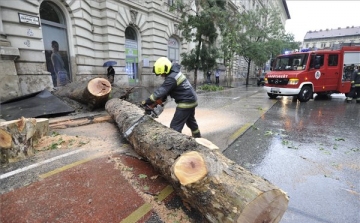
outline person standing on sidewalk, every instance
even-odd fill
[[[165,57],[160,57],[155,63],[153,67],[153,72],[156,76],[160,76],[165,79],[162,85],[153,92],[147,99],[142,102],[143,105],[151,105],[155,104],[158,99],[165,101],[168,96],[175,99],[177,105],[175,113],[169,127],[181,133],[185,123],[191,130],[193,138],[200,138],[201,136],[199,128],[197,122],[195,118],[195,109],[198,105],[197,100],[197,96],[195,91],[187,79],[185,75],[180,72],[181,66],[177,63],[171,63],[169,59]]]
[[[219,84],[219,81],[220,71],[217,69],[215,73],[216,83],[217,84]]]
[[[110,65],[107,69],[107,77],[110,83],[113,84],[114,82],[115,71],[113,67],[111,66]]]
[[[210,84],[211,82],[211,71],[208,71],[207,74],[207,83]]]
[[[358,69],[355,69],[352,74],[351,77],[350,82],[351,80],[351,89],[347,98],[348,99],[346,99],[348,103],[352,102],[353,98],[357,97],[356,98],[356,102],[359,103],[360,103],[360,71],[358,66]]]

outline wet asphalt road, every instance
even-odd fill
[[[316,98],[306,103],[300,103],[292,100],[292,97],[279,97],[277,103],[273,106],[250,128],[223,152],[226,156],[252,172],[265,178],[288,193],[290,198],[289,207],[280,223],[356,223],[360,223],[360,104],[348,104],[344,102],[345,95],[337,95],[327,99],[320,99]]]
[[[291,97],[282,97],[275,100],[268,99],[262,88],[250,87],[203,94],[198,95],[202,103],[196,110],[197,118],[204,137],[210,139],[223,150],[226,156],[252,172],[267,179],[275,185],[287,192],[290,198],[289,207],[280,223],[360,223],[360,141],[358,135],[360,131],[360,104],[345,104],[343,95],[334,96],[327,100],[311,100],[305,104],[293,101]],[[2,180],[0,190],[4,192],[30,184],[36,180],[37,170],[30,170]],[[158,120],[168,124],[173,114],[174,103],[170,101],[166,106],[166,109]],[[70,159],[66,156],[66,163],[70,163],[103,150],[95,146],[88,154],[78,153]],[[58,160],[49,166],[41,166],[41,172],[46,172],[46,169],[64,165],[65,160]],[[135,99],[146,98],[151,90],[139,91]],[[21,167],[20,163],[11,167],[1,170],[1,174]],[[111,142],[119,140],[115,135],[119,134],[115,128],[113,132],[114,136],[107,136]],[[57,154],[44,154],[40,160],[56,156],[59,151],[50,151]],[[31,161],[27,160],[21,165],[31,165]],[[114,144],[115,148],[122,147],[122,142],[117,142],[121,145]],[[70,128],[63,131],[69,134]]]

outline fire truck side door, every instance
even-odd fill
[[[309,72],[309,82],[310,80],[313,84],[314,88],[314,92],[320,92],[324,91],[323,88],[323,87],[325,83],[324,72],[326,76],[326,69],[324,65],[324,54],[318,54],[316,55],[311,55],[310,67]]]
[[[342,76],[339,63],[339,54],[333,53],[335,54],[326,54],[327,58],[325,59],[327,68],[325,75],[324,74],[325,80],[325,89],[328,91],[333,91],[337,89],[340,82],[339,82],[342,77]]]

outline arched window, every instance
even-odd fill
[[[44,20],[56,23],[65,24],[65,22],[64,17],[62,13],[58,8],[57,6],[50,2],[46,2],[46,1],[42,3],[40,9],[40,17],[43,21]]]
[[[171,61],[175,62],[179,62],[179,54],[180,56],[179,49],[179,45],[178,41],[174,38],[170,37],[172,38],[169,38],[168,43],[168,57]]]
[[[137,36],[136,33],[133,28],[129,27],[127,27],[125,31],[125,38],[131,40],[137,40]]]

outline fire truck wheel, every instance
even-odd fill
[[[276,94],[268,93],[267,93],[270,99],[274,99],[278,96]]]
[[[303,86],[301,90],[298,95],[298,100],[301,102],[305,102],[309,101],[312,97],[313,93],[312,88],[309,86]]]

